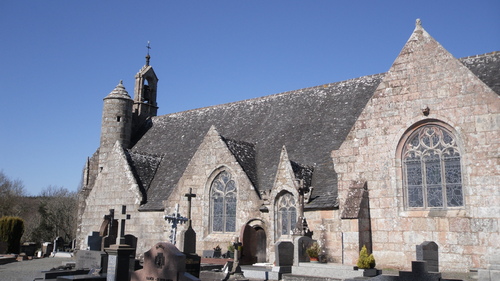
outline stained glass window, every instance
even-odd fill
[[[458,207],[463,206],[462,179],[461,171],[460,156],[458,146],[453,135],[441,126],[435,125],[425,125],[414,131],[403,147],[403,161],[404,183],[406,194],[407,207],[412,208],[439,208]]]
[[[226,171],[223,171],[216,176],[211,185],[211,226],[213,232],[236,232],[236,210],[237,200],[236,196],[237,192],[235,181],[231,179],[231,174]]]
[[[278,199],[276,204],[277,216],[277,230],[278,236],[287,235],[291,235],[292,231],[296,224],[297,220],[297,213],[295,205],[295,201],[293,195],[290,193],[285,193]]]

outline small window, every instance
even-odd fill
[[[402,155],[405,195],[406,193],[406,206],[409,208],[422,208],[420,209],[461,207],[464,205],[463,198],[462,184],[461,161],[460,153],[455,138],[452,133],[440,126],[436,125],[426,125],[419,128],[414,132],[410,136],[404,145]]]
[[[237,190],[235,181],[231,177],[231,173],[224,171],[216,176],[211,185],[211,190],[210,194],[211,200],[211,228],[212,232],[236,232],[236,220]]]
[[[117,122],[120,122],[121,120],[121,116],[117,116]]]

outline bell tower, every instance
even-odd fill
[[[135,84],[133,106],[133,132],[137,131],[149,117],[157,116],[157,87],[158,79],[152,67],[149,65],[150,61],[150,57],[149,53],[150,45],[148,41],[148,52],[146,58],[146,63],[136,75],[135,78]]]

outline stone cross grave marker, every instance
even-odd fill
[[[188,203],[188,213],[187,217],[188,221],[188,227],[191,226],[191,204],[192,198],[197,197],[195,196],[197,195],[192,193],[192,188],[189,188],[189,193],[187,193],[183,196],[187,197]]]
[[[180,205],[176,204],[174,213],[171,215],[166,215],[165,214],[164,219],[170,223],[171,223],[171,229],[170,242],[174,245],[176,244],[176,240],[177,226],[179,223],[181,224],[189,220],[179,214],[179,206]]]
[[[121,215],[120,213],[117,217],[119,226],[118,228],[120,232],[119,231],[119,236],[117,240],[117,244],[122,245],[120,244],[125,244],[125,224],[127,219],[128,221],[131,217],[129,213],[128,215],[126,212],[126,206],[124,205],[122,205]],[[111,222],[110,224],[110,231],[111,229]]]
[[[106,251],[108,255],[107,281],[125,280],[129,280],[130,275],[133,271],[133,263],[132,261],[135,254],[135,249],[130,246],[126,244],[125,231],[125,224],[126,220],[130,219],[130,214],[126,214],[126,206],[122,204],[121,214],[115,216],[118,220],[119,227],[118,228],[120,232],[119,235],[118,243],[107,248]]]
[[[182,251],[187,254],[188,253],[192,254],[197,252],[196,251],[196,233],[192,227],[191,210],[192,210],[191,205],[192,198],[197,197],[195,196],[197,195],[192,193],[192,188],[190,188],[188,194],[187,192],[184,196],[187,198],[188,202],[187,227],[188,226],[187,230],[183,231],[182,235],[181,236],[183,239],[182,245],[183,245]]]
[[[102,242],[102,238],[99,233],[100,232],[94,231],[93,230],[92,235],[91,235],[87,237],[87,244],[89,248],[89,250],[96,251],[100,251],[101,249]]]

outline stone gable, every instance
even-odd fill
[[[498,95],[458,60],[449,53],[418,24],[414,32],[377,89],[348,135],[340,149],[332,152],[335,168],[339,175],[339,193],[341,205],[345,202],[350,181],[367,180],[369,188],[374,252],[379,266],[403,267],[408,268],[415,256],[415,246],[427,240],[436,242],[440,247],[440,263],[449,270],[461,270],[480,266],[488,254],[488,247],[494,248],[498,233],[490,222],[497,226],[500,215],[499,194],[495,191],[500,178],[498,157],[500,133],[498,122],[500,115],[500,101]],[[426,122],[437,122],[454,132],[462,150],[463,191],[465,196],[465,207],[435,212],[429,211],[410,211],[405,208],[401,169],[400,143],[415,127]],[[473,221],[485,226],[478,231],[469,226]],[[347,258],[355,262],[356,253]],[[349,228],[351,223],[347,222],[342,228]],[[453,228],[459,222],[463,227]]]

